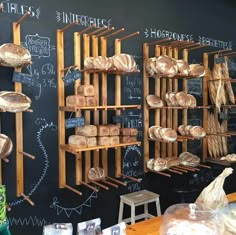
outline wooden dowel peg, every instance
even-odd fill
[[[2,12],[4,8],[3,4],[1,2],[0,7],[0,12]]]
[[[167,38],[160,40],[148,43],[147,42],[147,46],[148,44],[149,46],[158,44],[172,40],[171,38]]]
[[[76,24],[78,24],[79,21],[75,21],[73,22],[61,29],[59,30],[63,32],[66,30],[70,28]]]
[[[225,49],[223,50],[214,51],[206,53],[208,55],[216,54],[230,51],[233,49]]]
[[[5,157],[0,159],[6,163],[9,163],[9,159]]]
[[[106,190],[110,190],[108,189],[110,188],[102,184],[97,182],[98,181],[92,181],[90,182]]]
[[[118,34],[119,33],[123,32],[123,31],[126,29],[122,28],[121,29],[114,32],[104,37],[105,39],[106,37],[106,39],[110,37]]]
[[[200,171],[200,169],[194,167],[183,165],[181,165],[182,168],[185,169],[192,171]],[[180,167],[181,166],[179,166],[179,167]]]
[[[106,178],[121,185],[123,186],[127,186],[127,184],[123,182],[108,176]]]
[[[75,65],[72,65],[74,66],[70,66],[65,68],[60,71],[63,72],[70,69],[73,69],[79,66]]]
[[[140,182],[142,181],[133,177],[122,174],[120,174],[122,177],[127,178],[136,182]]]
[[[101,33],[96,35],[96,37],[99,37],[115,29],[116,28],[112,27],[108,29]]]
[[[96,188],[83,181],[80,181],[81,184],[91,189],[96,192],[100,191]]]
[[[94,32],[88,33],[88,36],[95,35],[95,34],[107,29],[107,27],[105,26],[103,27],[98,29],[93,31]]]
[[[79,195],[83,195],[81,194],[83,193],[67,185],[64,185],[64,187]]]
[[[177,48],[180,49],[186,49],[194,46],[198,46],[201,44],[199,43],[191,43],[187,45],[182,45],[179,47]]]
[[[77,33],[82,34],[88,31],[96,26],[94,23],[93,25],[91,25],[88,27]]]
[[[105,182],[104,183],[114,187],[117,188],[118,188],[118,185],[115,184],[105,180],[106,179],[103,179],[99,181]]]
[[[11,211],[11,207],[6,203],[6,207],[7,211]]]
[[[35,205],[33,201],[27,196],[23,193],[21,193],[21,195],[27,202],[33,206]]]
[[[17,26],[23,22],[30,14],[32,12],[28,11],[17,21],[16,26],[17,24]]]
[[[171,177],[171,175],[160,171],[153,171],[153,172],[164,176]]]
[[[168,171],[178,174],[182,175],[184,173],[182,172],[171,169],[168,169]]]
[[[25,112],[29,112],[32,113],[34,111],[32,109],[28,109],[26,110],[25,111]]]
[[[211,167],[207,165],[199,164],[197,165],[204,168],[206,168],[210,169]]]
[[[190,51],[199,49],[204,48],[210,46],[208,45],[200,45],[202,46],[197,46],[188,48],[187,50]]]
[[[188,171],[184,169],[178,168],[177,166],[174,166],[170,168],[176,170],[186,173],[188,172]]]
[[[131,38],[132,37],[140,34],[138,30],[137,32],[133,33],[122,38],[118,39],[120,41]]]
[[[27,157],[28,157],[33,160],[35,159],[35,156],[32,155],[25,152],[18,152],[20,153]]]
[[[221,56],[228,56],[235,55],[236,53],[236,52],[231,52],[229,53],[224,54]]]

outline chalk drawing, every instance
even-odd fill
[[[65,207],[64,207],[60,205],[57,197],[54,197],[53,200],[52,205],[51,203],[50,208],[52,208],[56,210],[57,215],[60,215],[61,213],[65,213],[68,218],[74,213],[81,215],[83,211],[84,208],[87,207],[91,208],[92,206],[92,200],[97,198],[98,197],[96,192],[94,190],[90,195],[83,203],[78,206],[69,208]]]
[[[48,224],[51,224],[51,222],[47,222],[45,219],[41,218],[37,218],[37,216],[32,216],[23,218],[8,217],[8,218],[10,226],[24,226],[37,227],[41,227]]]
[[[44,161],[44,168],[42,169],[42,173],[39,178],[37,182],[33,184],[33,186],[31,190],[28,194],[25,194],[29,197],[32,196],[44,179],[47,173],[49,166],[49,160],[46,148],[43,143],[41,139],[41,136],[44,131],[49,128],[51,131],[55,131],[57,130],[57,126],[51,122],[49,125],[46,120],[47,119],[41,118],[37,118],[35,122],[36,125],[40,125],[38,132],[37,130],[37,134],[36,138],[38,142],[40,150],[41,150],[43,159]],[[8,203],[10,207],[16,206],[19,205],[25,201],[26,200],[20,199],[18,199]],[[40,157],[38,155],[36,159]]]

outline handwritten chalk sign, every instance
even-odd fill
[[[67,129],[80,126],[84,126],[85,124],[85,122],[84,117],[78,117],[74,118],[70,118],[65,120],[65,128]]]
[[[12,81],[15,82],[19,82],[25,84],[31,85],[35,85],[36,83],[35,77],[31,76],[31,75],[18,72],[14,71]]]
[[[78,79],[82,78],[81,77],[81,72],[78,70],[74,70],[69,72],[62,78],[64,82],[65,87],[66,86],[67,86],[72,83]]]
[[[225,61],[224,57],[221,56],[221,57],[216,58],[215,60],[216,64],[223,64]]]
[[[131,120],[130,119],[127,115],[117,115],[112,117],[113,123],[127,123]]]
[[[41,57],[50,57],[50,38],[48,37],[42,37],[37,34],[33,35],[27,35],[25,38],[25,42],[27,47],[31,54],[31,56],[36,56],[40,58]]]

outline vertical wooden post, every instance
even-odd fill
[[[115,105],[120,106],[121,104],[121,75],[115,75]],[[115,161],[116,165],[115,167],[116,177],[118,177],[121,173],[121,149],[119,146],[115,151]],[[119,39],[115,39],[115,54],[120,54],[121,52],[121,40]],[[120,115],[120,110],[117,110],[116,113],[116,115]]]
[[[86,34],[83,34],[83,41],[84,48],[83,56],[84,54],[84,59],[90,56],[90,36]],[[88,182],[88,173],[91,167],[91,151],[86,151],[85,154],[85,182]],[[89,85],[90,83],[90,76],[89,72],[85,71],[84,74],[84,83],[85,85]],[[90,111],[84,111],[85,118],[85,122],[86,124],[90,124]]]
[[[23,127],[22,116],[22,112],[20,112],[15,114],[16,126],[16,173],[17,191],[16,193],[19,198],[24,191],[24,167],[23,156],[22,151],[23,153]],[[13,22],[13,42],[18,45],[22,44],[21,43],[21,41],[20,24],[16,22]],[[18,92],[22,92],[22,84],[17,82],[15,82],[15,91]],[[15,71],[20,72],[21,72],[21,68],[15,68]]]
[[[102,75],[102,90],[101,88],[102,96],[101,94],[102,100],[102,106],[107,106],[107,74],[103,72]],[[108,151],[103,149],[102,152],[102,166],[104,170],[106,176],[108,173]],[[103,56],[107,56],[107,39],[104,37],[102,37],[100,38],[101,42],[101,55]],[[104,110],[102,112],[102,122],[103,124],[107,124],[107,112],[108,111]]]
[[[74,64],[78,66],[77,67],[80,71],[81,69],[81,37],[80,33],[76,32],[74,34]],[[75,155],[75,163],[76,181],[76,185],[79,185],[82,180],[82,155],[83,154],[79,153]],[[81,79],[77,79],[74,84],[74,94],[78,94],[78,87],[79,87],[81,83]],[[81,115],[81,111],[75,113],[75,117],[80,117]],[[75,128],[75,134],[78,134],[78,128]]]
[[[64,75],[63,68],[64,70],[64,35],[63,31],[59,30],[57,30],[57,79],[58,99],[58,107],[66,106],[65,105],[64,84],[62,78]],[[60,145],[65,143],[65,113],[59,109],[58,114],[58,134],[59,150],[58,148],[59,154],[59,187],[63,189],[66,183],[66,167],[65,154],[65,150],[61,149]]]

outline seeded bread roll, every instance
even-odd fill
[[[76,147],[81,148],[87,147],[87,138],[85,136],[75,135],[71,135],[70,137],[69,135],[68,144]]]
[[[86,96],[94,96],[94,86],[92,85],[81,85],[79,86],[77,91],[79,95]]]
[[[97,136],[97,126],[93,125],[84,125],[86,126],[81,126],[77,127],[78,133],[78,134],[83,136],[92,137]]]
[[[135,71],[137,66],[135,61],[132,55],[121,53],[123,54],[118,54],[113,56],[112,59],[113,67],[119,71],[127,72],[131,72]]]
[[[12,67],[22,67],[31,64],[31,55],[29,51],[25,48],[19,45],[11,43],[7,43],[0,46],[0,64],[1,66]]]
[[[26,110],[29,109],[29,108],[31,104],[31,99],[22,93],[18,92],[8,91],[1,91],[0,94],[0,109],[4,110],[2,111],[13,112],[21,112]]]
[[[148,95],[146,98],[147,103],[150,107],[154,108],[158,108],[163,107],[163,103],[159,96],[153,95]]]
[[[67,96],[66,99],[66,106],[71,106],[84,107],[86,104],[85,97],[80,95],[69,95],[71,96]]]

